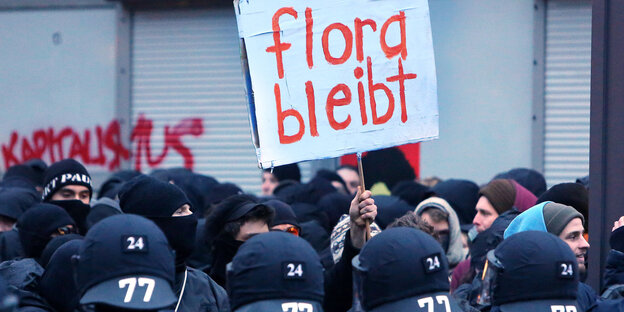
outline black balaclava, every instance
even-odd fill
[[[52,239],[51,235],[57,232],[57,229],[69,225],[76,227],[75,222],[63,208],[47,203],[42,203],[34,206],[25,212],[18,220],[17,225],[20,241],[24,250],[26,257],[35,258],[39,258],[47,243]]]
[[[78,228],[78,232],[82,235],[85,235],[88,229],[87,224],[87,217],[91,209],[90,205],[84,203],[80,200],[58,200],[56,201],[48,201],[48,203],[62,207],[72,218],[75,221]]]
[[[73,311],[77,308],[79,299],[79,292],[76,285],[74,277],[75,276],[74,267],[72,264],[72,257],[77,254],[84,239],[80,238],[66,242],[57,249],[52,256],[47,264],[46,269],[40,280],[39,287],[39,292],[54,309],[61,312]]]
[[[192,253],[195,247],[195,241],[197,222],[197,218],[195,214],[178,217],[172,217],[173,213],[182,206],[186,204],[190,206],[190,202],[182,190],[173,184],[161,181],[153,177],[142,175],[129,180],[119,192],[120,206],[123,212],[140,215],[145,217],[151,220],[158,225],[168,239],[170,246],[176,251],[176,267],[178,271],[186,269],[186,260]]]

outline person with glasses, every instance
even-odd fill
[[[301,232],[301,228],[297,221],[295,213],[289,205],[279,200],[272,199],[263,203],[271,207],[275,210],[275,216],[272,221],[270,231],[280,231],[292,234],[296,236],[300,236]]]

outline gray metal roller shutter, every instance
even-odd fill
[[[547,2],[546,32],[545,93],[545,126],[544,173],[549,186],[564,182],[574,182],[576,178],[589,174],[590,103],[591,53],[591,2],[587,1],[554,0]]]
[[[240,63],[238,36],[233,8],[177,11],[136,11],[133,20],[132,67],[132,112],[134,124],[142,113],[154,122],[154,130],[151,138],[153,154],[159,154],[162,149],[164,140],[163,131],[165,125],[173,126],[183,118],[199,117],[203,119],[204,133],[198,137],[185,137],[184,143],[193,153],[195,171],[215,177],[221,182],[231,182],[239,185],[247,192],[260,193],[261,177],[250,135],[248,116]],[[181,167],[184,159],[171,149],[168,156],[158,168]],[[310,164],[301,164],[302,174],[307,178],[310,174]],[[143,164],[144,171],[151,170]]]

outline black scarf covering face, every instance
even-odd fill
[[[171,247],[176,253],[176,271],[184,270],[186,266],[186,261],[194,251],[195,247],[195,243],[197,223],[197,217],[193,214],[179,217],[149,217],[163,232],[167,238]]]
[[[78,230],[79,234],[86,235],[87,230],[87,224],[86,220],[91,208],[88,204],[86,204],[79,200],[57,200],[53,201],[49,201],[49,203],[62,207],[72,218],[76,223]]]
[[[215,239],[213,246],[213,262],[210,274],[214,281],[223,287],[226,285],[226,265],[231,262],[240,247],[244,242],[233,239],[227,234],[224,233]]]

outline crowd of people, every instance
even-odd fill
[[[583,282],[587,274],[588,183],[587,178],[547,187],[544,177],[534,170],[521,168],[498,174],[484,186],[462,179],[417,179],[411,171],[388,177],[379,169],[361,186],[357,168],[345,165],[334,171],[320,170],[305,184],[296,163],[262,171],[262,195],[246,194],[236,185],[181,168],[155,170],[148,174],[130,170],[115,172],[95,190],[88,170],[76,160],[66,159],[49,165],[37,159],[8,168],[0,183],[0,311],[52,312],[99,311],[233,311],[242,312],[425,311],[582,312],[624,311],[624,217],[614,221],[603,289],[593,289]]]

